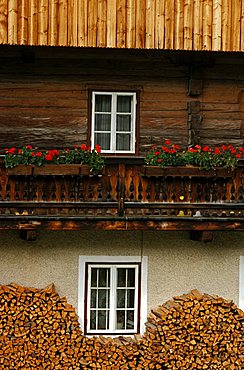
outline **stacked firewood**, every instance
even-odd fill
[[[14,284],[0,287],[0,369],[53,369],[72,370],[89,369],[115,370],[138,369],[228,369],[233,370],[244,369],[244,313],[231,302],[218,297],[200,293],[195,290],[189,294],[178,297],[151,311],[149,315],[144,336],[110,338],[101,336],[97,337],[84,337],[80,330],[77,316],[73,307],[67,303],[66,299],[59,296],[52,285],[44,289],[24,288]]]
[[[176,297],[151,312],[148,317],[146,337],[148,337],[148,343],[152,343],[152,352],[157,343],[159,347],[159,351],[168,369],[229,369],[231,370],[244,369],[244,314],[232,301],[228,301],[216,296],[205,294],[201,294],[196,290],[192,290],[190,294]]]

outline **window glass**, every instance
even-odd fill
[[[118,95],[117,98],[117,112],[120,113],[126,113],[131,112],[131,105],[132,97],[130,96],[122,96]]]
[[[112,96],[110,95],[96,95],[95,104],[95,112],[111,112]]]
[[[131,116],[127,115],[117,115],[117,119],[116,130],[119,131],[130,131],[131,129]]]
[[[131,135],[130,134],[126,134],[118,133],[116,135],[116,150],[119,151],[129,151],[130,149],[130,139]]]
[[[96,114],[95,117],[95,130],[98,131],[111,131],[111,115],[109,114]]]
[[[95,143],[99,145],[100,145],[103,150],[109,150],[110,148],[110,137],[111,137],[110,133],[95,133]]]

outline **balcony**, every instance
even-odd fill
[[[18,167],[11,169],[5,169],[4,162],[0,163],[0,229],[8,229],[31,230],[39,227],[55,230],[97,229],[116,230],[195,230],[199,231],[228,230],[244,230],[244,163],[240,163],[234,172],[224,169],[205,171],[190,167],[162,169],[144,166],[142,158],[108,158],[101,174],[91,174],[88,170],[78,166],[67,165],[54,167],[49,169],[48,166],[35,168],[30,166]]]

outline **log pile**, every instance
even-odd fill
[[[44,289],[25,288],[14,284],[0,287],[0,369],[54,369],[71,370],[90,369],[115,370],[138,369],[198,369],[239,370],[244,369],[244,313],[236,307],[234,303],[219,297],[206,294],[201,294],[195,289],[188,294],[176,297],[155,309],[149,314],[144,336],[110,338],[101,336],[97,337],[84,337],[79,327],[78,318],[73,307],[67,303],[66,299],[59,296],[52,285]]]
[[[244,314],[232,301],[228,301],[220,297],[206,294],[201,294],[196,290],[192,290],[190,294],[176,297],[151,312],[148,318],[146,335],[149,343],[157,343],[160,348],[160,353],[168,369],[229,369],[231,370],[244,369]]]

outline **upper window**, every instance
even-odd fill
[[[92,116],[91,139],[92,149],[97,144],[101,146],[101,151],[104,153],[135,153],[135,133],[136,111],[136,93],[128,92],[92,92]]]
[[[145,275],[146,277],[145,256],[141,261],[139,258],[123,257],[117,257],[116,261],[114,257],[81,257],[80,264],[80,295],[79,304],[82,322],[82,328],[86,334],[127,334],[140,333],[146,318],[145,311],[146,304],[145,300],[146,294],[146,288]],[[144,279],[141,278],[142,274],[140,269],[144,269]],[[119,261],[123,259],[124,263]],[[81,303],[84,302],[84,307]]]

